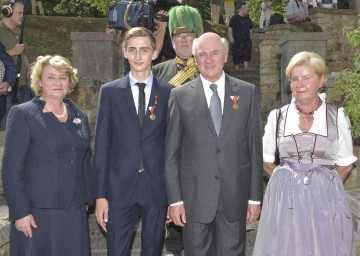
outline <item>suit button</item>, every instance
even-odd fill
[[[70,163],[73,164],[74,164],[74,160],[71,160]]]
[[[217,149],[217,153],[220,153],[221,150],[219,149]]]
[[[219,176],[217,175],[215,175],[215,179],[218,180],[219,178]]]

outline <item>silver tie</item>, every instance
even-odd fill
[[[213,94],[210,101],[210,105],[209,109],[217,135],[219,136],[221,126],[222,118],[221,101],[219,96],[217,92],[217,86],[216,84],[212,84],[211,83],[210,88],[213,92]]]

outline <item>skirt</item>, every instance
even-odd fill
[[[38,228],[32,228],[32,238],[25,237],[25,235],[17,230],[14,221],[11,225],[10,230],[10,256],[90,256],[90,251],[87,214],[86,206],[83,206],[77,209],[62,210],[56,209],[44,209],[32,208],[32,214]]]
[[[352,218],[341,179],[335,170],[319,165],[289,163],[277,167],[270,179],[264,196],[262,212],[257,233],[253,254],[255,256],[351,256],[355,256],[353,225]]]

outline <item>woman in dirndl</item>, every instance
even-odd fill
[[[326,66],[324,60],[317,54],[313,52],[300,52],[292,58],[286,70],[286,74],[289,79],[293,99],[291,103],[271,112],[269,115],[263,139],[263,152],[264,170],[270,177],[266,190],[253,255],[262,256],[355,256],[354,239],[352,217],[345,194],[343,183],[352,168],[352,164],[358,159],[353,155],[353,147],[349,119],[344,113],[344,109],[325,103],[325,94],[319,94],[319,90],[326,84]],[[275,165],[275,158],[277,151],[280,159],[280,165]]]

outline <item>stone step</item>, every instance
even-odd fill
[[[91,256],[105,256],[107,255],[107,251],[105,250],[94,250],[91,252]],[[137,249],[133,249],[131,252],[131,256],[140,256],[141,254],[141,250]],[[252,254],[252,250],[246,250],[245,252],[245,256],[251,256]],[[163,256],[167,253],[164,251],[162,255]]]

